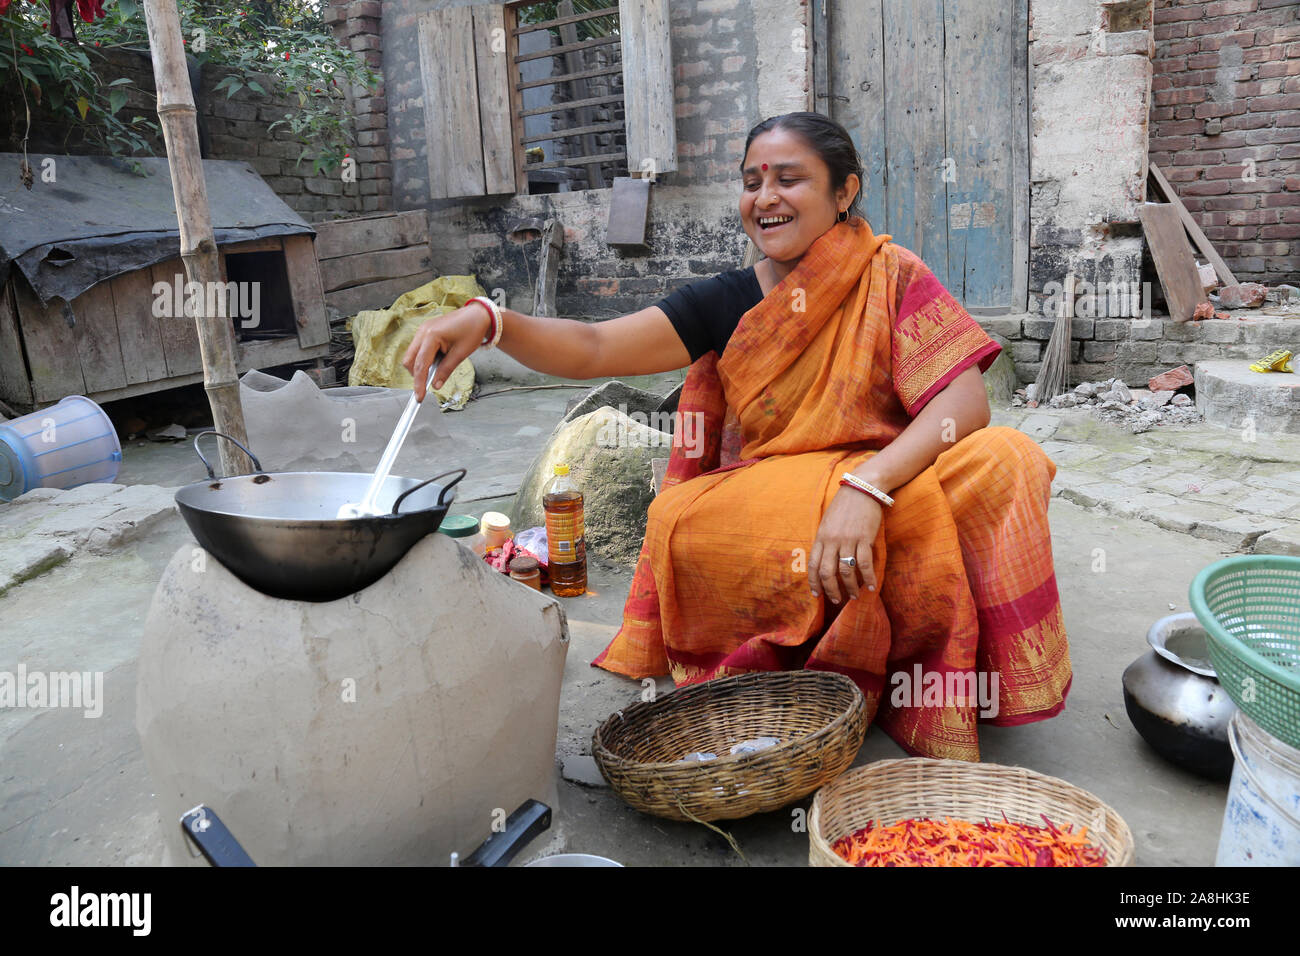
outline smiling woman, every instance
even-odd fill
[[[853,214],[862,169],[848,132],[823,115],[795,113],[768,119],[751,130],[742,162],[741,221],[764,258],[754,266],[690,284],[643,311],[595,325],[503,311],[500,347],[531,368],[584,379],[690,367],[678,409],[703,421],[704,442],[691,453],[677,446],[654,503],[619,633],[594,664],[635,678],[670,672],[679,685],[736,673],[806,667],[844,672],[863,689],[869,713],[908,752],[928,756],[978,760],[978,720],[1009,726],[1049,717],[1062,710],[1072,674],[1052,562],[1047,506],[1055,467],[1035,442],[1013,428],[988,428],[990,411],[981,375],[1001,350],[917,258]],[[487,307],[473,306],[425,323],[404,359],[418,384],[438,351],[449,370],[482,342],[496,321]],[[892,672],[997,676],[998,707],[981,715],[978,699],[892,700],[884,692]]]

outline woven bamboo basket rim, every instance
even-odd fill
[[[809,816],[810,866],[852,866],[831,848],[834,841],[865,826],[869,820],[883,820],[877,807],[888,806],[891,799],[924,782],[930,789],[925,813],[895,811],[886,816],[971,819],[971,809],[944,811],[934,806],[945,801],[978,803],[981,784],[987,789],[988,807],[980,815],[992,818],[1004,812],[1011,821],[1038,824],[1042,821],[995,803],[999,789],[1009,797],[1014,786],[1017,801],[1033,804],[1056,825],[1087,826],[1089,842],[1105,850],[1107,867],[1132,866],[1136,850],[1131,830],[1118,812],[1096,795],[1068,781],[1024,767],[929,758],[904,758],[878,761],[848,771],[817,791]],[[843,811],[847,817],[845,833],[824,834],[823,818],[832,811]],[[1079,813],[1071,813],[1070,804],[1078,808]],[[882,825],[891,825],[899,820],[890,819]],[[925,782],[924,777],[942,778]]]
[[[653,701],[639,701],[608,716],[593,734],[592,754],[603,776],[625,801],[636,809],[673,819],[733,819],[784,806],[807,795],[852,764],[866,731],[865,699],[856,684],[845,675],[821,670],[749,673],[686,686]],[[778,716],[771,723],[818,723],[815,729],[795,735],[770,748],[751,754],[721,754],[714,760],[682,763],[678,754],[670,760],[638,759],[622,747],[649,723],[665,729],[660,738],[681,743],[692,738],[717,737],[721,725],[750,722],[750,732],[758,734],[766,707]],[[689,711],[716,702],[703,719]],[[701,721],[697,732],[687,721],[694,717]]]
[[[697,696],[714,696],[724,692],[723,682],[747,682],[756,684],[770,681],[773,677],[801,674],[822,678],[829,677],[841,680],[861,697],[860,689],[845,675],[827,671],[755,672],[754,673],[721,678],[680,688],[649,702],[639,701],[610,715],[596,730],[598,737],[619,717],[626,720],[628,714],[641,710],[649,710],[658,706],[666,710],[674,705],[680,707],[687,703],[686,695]],[[611,763],[650,769],[668,769],[692,772],[699,768],[743,763],[799,746],[817,737],[828,735],[853,717],[853,709],[851,705],[818,730],[755,753],[718,755],[715,759],[684,764],[679,761],[639,761],[619,755],[601,741],[600,746]]]

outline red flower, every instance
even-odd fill
[[[284,55],[284,58],[287,62],[290,58],[290,54],[287,50]]]
[[[20,43],[20,45],[25,54],[29,56],[34,56],[34,51],[24,43]]]
[[[100,41],[95,41],[95,46],[97,47],[101,46]]]

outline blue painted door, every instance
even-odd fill
[[[873,228],[918,254],[945,285],[971,311],[988,314],[1023,310],[1026,305],[1027,221],[1027,0],[1001,0],[991,3],[968,0],[815,0],[811,16],[826,18],[813,29],[818,59],[818,109],[840,122],[853,136],[866,170],[862,208]]]

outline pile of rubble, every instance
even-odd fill
[[[1084,382],[1046,402],[1047,407],[1055,409],[1087,407],[1103,420],[1125,428],[1135,434],[1147,431],[1159,425],[1200,423],[1203,419],[1189,395],[1173,389],[1130,389],[1121,379],[1113,378],[1104,381]],[[1012,401],[1013,406],[1038,407],[1035,384],[1017,390]]]

